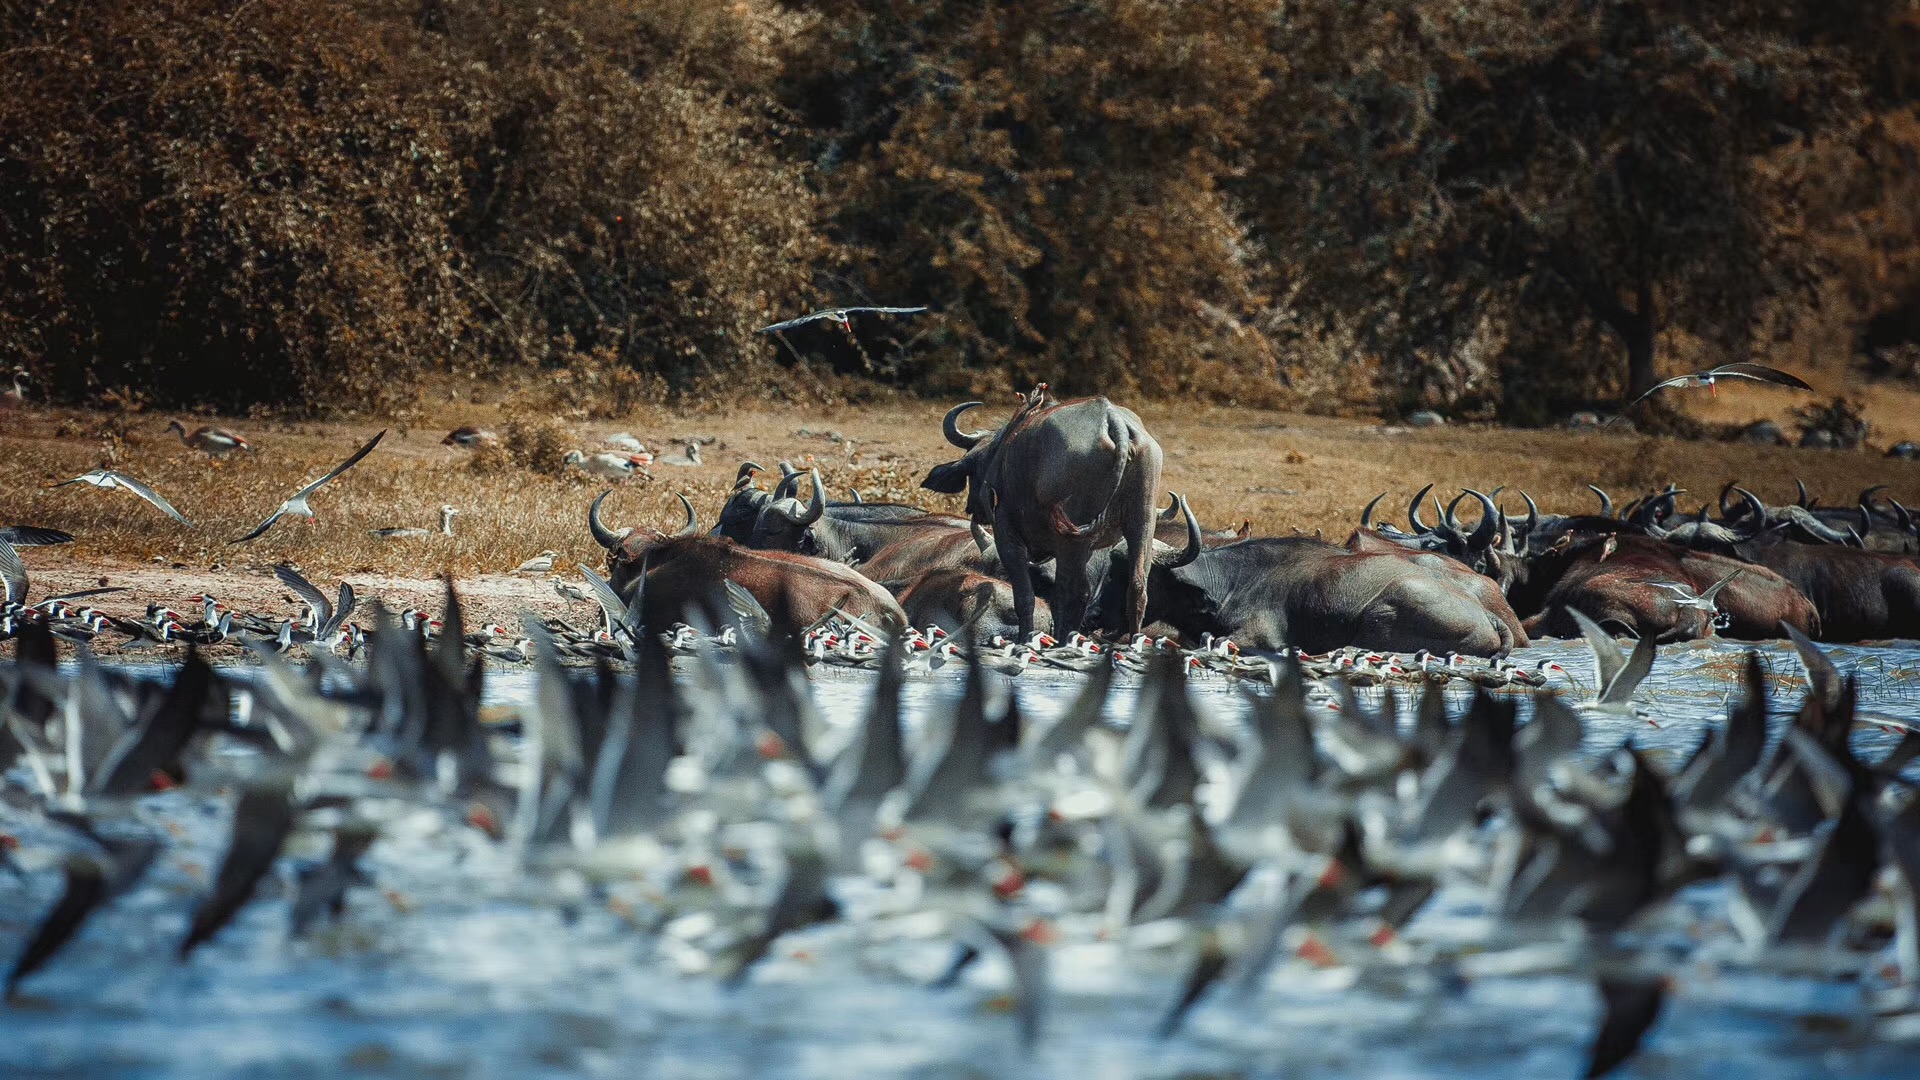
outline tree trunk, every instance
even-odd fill
[[[1652,280],[1641,279],[1636,288],[1636,310],[1627,308],[1615,291],[1589,272],[1581,260],[1562,249],[1551,249],[1547,255],[1548,265],[1590,308],[1595,318],[1608,327],[1621,342],[1627,353],[1627,366],[1624,402],[1632,401],[1648,390],[1658,381],[1655,365],[1655,340],[1659,322]]]
[[[1650,390],[1658,380],[1655,365],[1655,336],[1657,331],[1658,315],[1651,282],[1643,280],[1638,287],[1637,307],[1628,327],[1614,326],[1615,332],[1620,336],[1627,351],[1627,400],[1631,401]]]

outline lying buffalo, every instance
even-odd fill
[[[950,567],[927,571],[900,591],[899,601],[912,625],[919,627],[936,626],[952,634],[968,627],[974,640],[982,642],[1018,632],[1018,623],[1011,586],[1005,581],[961,568]],[[1034,609],[1034,629],[1049,633],[1052,629],[1051,608],[1044,600],[1037,600]]]
[[[1311,538],[1264,538],[1203,550],[1186,566],[1154,566],[1149,579],[1145,617],[1168,625],[1190,640],[1205,634],[1230,637],[1245,648],[1274,649],[1293,646],[1315,653],[1350,645],[1385,651],[1427,650],[1488,656],[1503,654],[1517,643],[1503,620],[1490,614],[1472,594],[1440,575],[1392,554],[1357,553]],[[1117,610],[1122,578],[1116,573],[1101,594],[1101,612]]]
[[[980,403],[959,405],[948,413],[942,426],[949,443],[967,452],[960,460],[934,467],[922,483],[928,489],[951,494],[968,491],[968,512],[975,522],[992,524],[997,550],[1013,591],[1022,636],[1033,631],[1033,562],[1051,556],[1055,561],[1054,614],[1058,633],[1068,633],[1082,626],[1091,592],[1089,564],[1095,552],[1124,541],[1129,560],[1123,575],[1125,606],[1115,625],[1136,633],[1144,620],[1146,585],[1155,528],[1155,495],[1162,468],[1162,450],[1134,413],[1101,397],[1058,403],[1041,384],[998,432],[967,433],[957,427],[958,416]]]
[[[1502,592],[1500,583],[1448,554],[1409,547],[1364,528],[1353,532],[1345,546],[1350,553],[1383,555],[1400,559],[1472,595],[1487,613],[1503,624],[1514,648],[1525,648],[1531,643],[1521,621]]]
[[[587,520],[594,539],[609,552],[609,579],[615,591],[628,602],[644,580],[643,618],[647,626],[659,628],[699,613],[711,624],[738,621],[725,602],[717,603],[728,580],[745,589],[776,620],[804,626],[836,609],[875,621],[886,630],[906,626],[904,611],[888,592],[843,564],[786,552],[754,551],[724,538],[700,534],[693,506],[681,497],[687,519],[682,529],[670,535],[642,525],[618,533],[605,525],[600,514],[605,492],[592,503]]]
[[[1785,578],[1764,567],[1708,552],[1687,550],[1661,540],[1635,535],[1613,535],[1566,542],[1528,559],[1509,595],[1531,634],[1576,638],[1582,631],[1568,612],[1577,610],[1601,625],[1661,641],[1693,640],[1719,633],[1731,638],[1758,640],[1780,637],[1782,622],[1813,637],[1821,633],[1822,621],[1813,604]],[[1688,597],[1702,594],[1735,574],[1713,599],[1717,612],[1688,604]],[[1716,614],[1725,625],[1715,626]]]
[[[790,551],[857,566],[893,543],[931,532],[967,526],[966,519],[946,514],[935,514],[918,508],[888,504],[849,504],[830,507],[817,471],[811,473],[810,497],[806,501],[778,494],[762,502],[749,533],[746,545],[757,549]]]

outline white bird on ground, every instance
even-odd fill
[[[351,456],[326,474],[305,486],[284,502],[266,519],[250,533],[230,543],[235,544],[244,543],[256,539],[265,533],[284,516],[291,514],[313,521],[316,517],[308,504],[308,497],[352,467],[369,454],[376,447],[387,432],[382,430]]]
[[[623,432],[607,436],[605,440],[606,445],[631,453],[642,454],[647,453],[647,447],[633,435]]]
[[[612,480],[624,480],[638,473],[651,479],[646,467],[651,463],[651,456],[646,454],[601,452],[589,455],[577,449],[568,453],[563,460],[567,464],[572,465],[591,475]]]
[[[30,381],[25,372],[17,370],[12,377],[11,387],[0,393],[0,411],[17,409],[24,406],[26,399],[22,383]]]
[[[696,467],[704,465],[698,443],[687,443],[683,455],[666,457],[657,459],[659,464],[684,467]]]
[[[546,550],[535,557],[525,561],[516,568],[512,573],[550,573],[553,569],[558,553],[552,550]]]
[[[83,483],[105,490],[124,489],[143,499],[180,523],[188,525],[192,524],[164,498],[147,485],[124,474],[112,470],[101,468],[51,486],[55,488]]]
[[[439,508],[440,522],[438,529],[411,527],[389,528],[369,530],[369,535],[383,539],[418,539],[444,535],[450,537],[454,535],[452,527],[453,518],[460,512],[451,505],[443,505]]]

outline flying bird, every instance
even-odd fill
[[[1715,600],[1719,592],[1737,576],[1744,571],[1745,567],[1737,567],[1703,592],[1696,595],[1688,584],[1674,581],[1655,581],[1648,584],[1672,592],[1676,598],[1673,602],[1676,606],[1713,613],[1717,611]]]
[[[308,504],[308,497],[355,465],[375,448],[387,432],[383,430],[351,456],[322,477],[305,486],[284,502],[252,532],[230,543],[235,544],[249,542],[263,535],[284,516],[292,514],[304,517],[310,521],[317,519]]]
[[[0,539],[16,547],[26,547],[47,546],[71,543],[73,539],[72,535],[58,530],[22,525],[0,527]]]
[[[760,328],[760,333],[774,333],[822,320],[832,322],[851,333],[849,316],[857,313],[895,315],[909,315],[927,311],[927,306],[904,307],[856,306],[827,309]]]
[[[1731,363],[1707,370],[1676,377],[1656,384],[1622,408],[1623,412],[1663,389],[1682,387],[1706,387],[1712,394],[1716,382],[1723,378],[1738,378],[1779,385],[1802,390],[1813,390],[1812,386],[1796,376],[1769,366],[1751,363]],[[1617,415],[1607,422],[1612,423],[1618,419]]]
[[[102,468],[51,486],[55,488],[84,483],[106,490],[123,489],[131,492],[159,509],[180,523],[191,526],[192,522],[187,519],[166,500],[149,486],[122,473]]]

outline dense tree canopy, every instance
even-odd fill
[[[0,145],[0,364],[28,366],[68,398],[128,388],[170,401],[334,407],[403,399],[412,374],[451,367],[580,366],[626,376],[648,392],[781,383],[793,355],[849,373],[939,390],[1021,385],[1277,401],[1317,378],[1373,391],[1388,409],[1429,403],[1537,420],[1647,385],[1668,365],[1762,355],[1818,317],[1880,353],[1920,336],[1920,240],[1914,229],[1920,0],[1479,0],[1077,0],[1024,4],[973,0],[553,0],[537,6],[498,0],[123,0],[85,15],[55,0],[13,0],[1,13]],[[929,303],[928,319],[789,334],[783,352],[756,327],[816,304]]]

